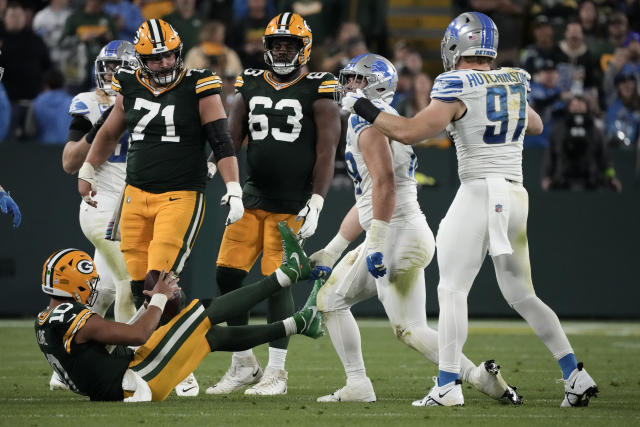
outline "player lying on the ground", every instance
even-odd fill
[[[84,252],[74,249],[56,251],[44,263],[42,290],[51,296],[49,307],[38,315],[35,325],[36,337],[41,350],[50,364],[72,391],[89,396],[91,400],[112,401],[123,400],[129,402],[164,400],[175,386],[198,366],[210,351],[234,351],[247,349],[274,339],[299,333],[317,339],[323,332],[321,316],[316,316],[315,292],[300,311],[287,319],[266,325],[223,327],[216,325],[247,310],[273,293],[309,276],[310,272],[309,262],[292,232],[282,222],[279,226],[282,237],[285,261],[276,272],[262,280],[217,298],[206,308],[195,298],[168,323],[156,330],[166,304],[175,306],[175,298],[181,291],[177,284],[178,278],[171,272],[162,272],[153,289],[143,291],[150,300],[146,309],[141,309],[132,325],[109,321],[87,308],[96,297],[96,286],[99,278],[92,259]],[[107,350],[107,345],[114,345],[112,353]],[[140,346],[135,351],[127,346]]]
[[[435,240],[417,200],[417,186],[415,176],[417,157],[411,147],[389,139],[358,115],[351,113],[348,122],[345,157],[348,171],[354,182],[356,203],[343,220],[339,232],[327,247],[311,256],[312,262],[320,266],[332,267],[350,242],[355,240],[364,229],[367,237],[360,246],[343,257],[326,283],[318,292],[318,307],[322,312],[334,346],[343,364],[347,377],[347,385],[330,395],[319,397],[320,402],[376,401],[373,385],[366,375],[357,323],[350,310],[354,304],[375,296],[382,302],[396,337],[434,363],[438,362],[438,332],[428,327],[425,310],[425,289],[424,270],[431,260],[435,251]],[[341,84],[349,91],[362,90],[366,98],[372,100],[376,106],[396,116],[396,111],[387,104],[393,97],[397,82],[397,72],[389,60],[378,55],[368,53],[355,57],[340,73]],[[476,366],[462,355],[462,377],[488,396],[518,404],[522,402],[521,397],[501,377],[498,366],[491,360]]]

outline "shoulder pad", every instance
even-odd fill
[[[451,102],[456,101],[463,91],[464,84],[461,72],[457,70],[448,72],[440,74],[435,80],[431,92],[431,98],[435,98],[447,102]]]
[[[95,103],[95,101],[93,98],[93,92],[84,92],[76,95],[72,100],[69,109],[69,114],[74,116],[78,115],[85,116],[90,113],[90,106],[92,102]]]
[[[355,114],[351,114],[349,118],[349,126],[352,128],[354,133],[357,134],[366,128],[371,126],[371,124],[360,116]]]

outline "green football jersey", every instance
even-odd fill
[[[242,94],[248,113],[247,179],[244,188],[243,200],[245,207],[281,213],[297,213],[311,195],[313,171],[316,159],[316,130],[313,111],[313,103],[320,98],[333,98],[338,86],[337,80],[331,73],[325,72],[304,73],[292,82],[280,83],[275,80],[270,71],[258,69],[246,69],[237,79],[235,85],[236,91]]]
[[[127,127],[130,135],[130,147],[128,152],[126,180],[128,184],[152,193],[182,190],[190,190],[203,191],[206,183],[206,162],[205,149],[206,137],[202,129],[199,110],[199,100],[204,97],[221,93],[222,80],[209,70],[185,69],[173,85],[161,90],[154,89],[142,76],[140,69],[120,68],[112,80],[112,87],[123,96]]]
[[[133,351],[123,346],[117,346],[112,353],[107,352],[104,344],[93,342],[78,344],[74,342],[75,335],[95,313],[85,306],[76,302],[62,303],[52,310],[46,310],[40,313],[35,323],[35,331],[38,344],[45,357],[51,366],[72,391],[80,394],[89,396],[91,400],[109,401],[123,400],[122,378],[133,356]]]

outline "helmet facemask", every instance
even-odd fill
[[[182,44],[181,42],[178,48],[161,53],[148,55],[142,55],[136,52],[136,56],[143,72],[147,77],[159,86],[168,86],[176,81],[183,69],[182,52]],[[157,61],[175,54],[175,62],[172,67],[155,71],[150,69],[146,61]]]
[[[271,35],[263,37],[264,51],[264,59],[266,64],[278,75],[286,75],[290,74],[299,68],[302,64],[301,58],[304,58],[304,53],[305,47],[301,38],[288,35]],[[286,54],[287,58],[284,60],[281,59],[282,55],[273,52],[273,45],[277,42],[282,42],[285,41],[294,41],[296,48],[292,50],[287,49]],[[293,55],[293,58],[289,59]]]

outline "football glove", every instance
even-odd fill
[[[311,278],[316,279],[326,279],[330,276],[333,267],[344,251],[348,246],[350,242],[342,237],[342,236],[339,232],[329,243],[326,247],[316,252],[309,257],[310,263],[312,267]]]
[[[242,189],[238,182],[231,181],[226,184],[227,188],[227,193],[222,197],[220,205],[223,206],[229,206],[229,213],[226,220],[225,225],[229,225],[241,219],[244,213],[244,208],[242,200]]]
[[[308,201],[305,206],[298,214],[295,221],[300,221],[304,218],[304,223],[298,233],[298,237],[305,239],[311,236],[315,233],[318,223],[319,215],[323,207],[324,199],[322,196],[314,193]]]
[[[8,213],[12,215],[13,221],[13,227],[16,228],[20,225],[21,221],[21,213],[18,206],[9,194],[1,189],[0,194],[0,209],[4,215]]]
[[[84,181],[90,185],[89,191],[84,190],[80,188],[81,182],[78,183],[79,187],[79,191],[82,196],[83,200],[88,204],[94,207],[97,207],[97,202],[91,197],[97,195],[97,181],[95,175],[95,170],[92,164],[88,162],[84,162],[78,173],[78,179]]]
[[[378,278],[382,277],[386,274],[387,270],[383,260],[384,258],[383,251],[389,227],[389,223],[383,220],[373,219],[368,232],[367,233],[367,254],[366,259],[367,269],[374,278]]]
[[[361,98],[365,98],[364,94],[361,89],[356,89],[356,91],[352,91],[346,92],[341,101],[341,109],[351,114],[355,113],[354,108],[354,104]]]

